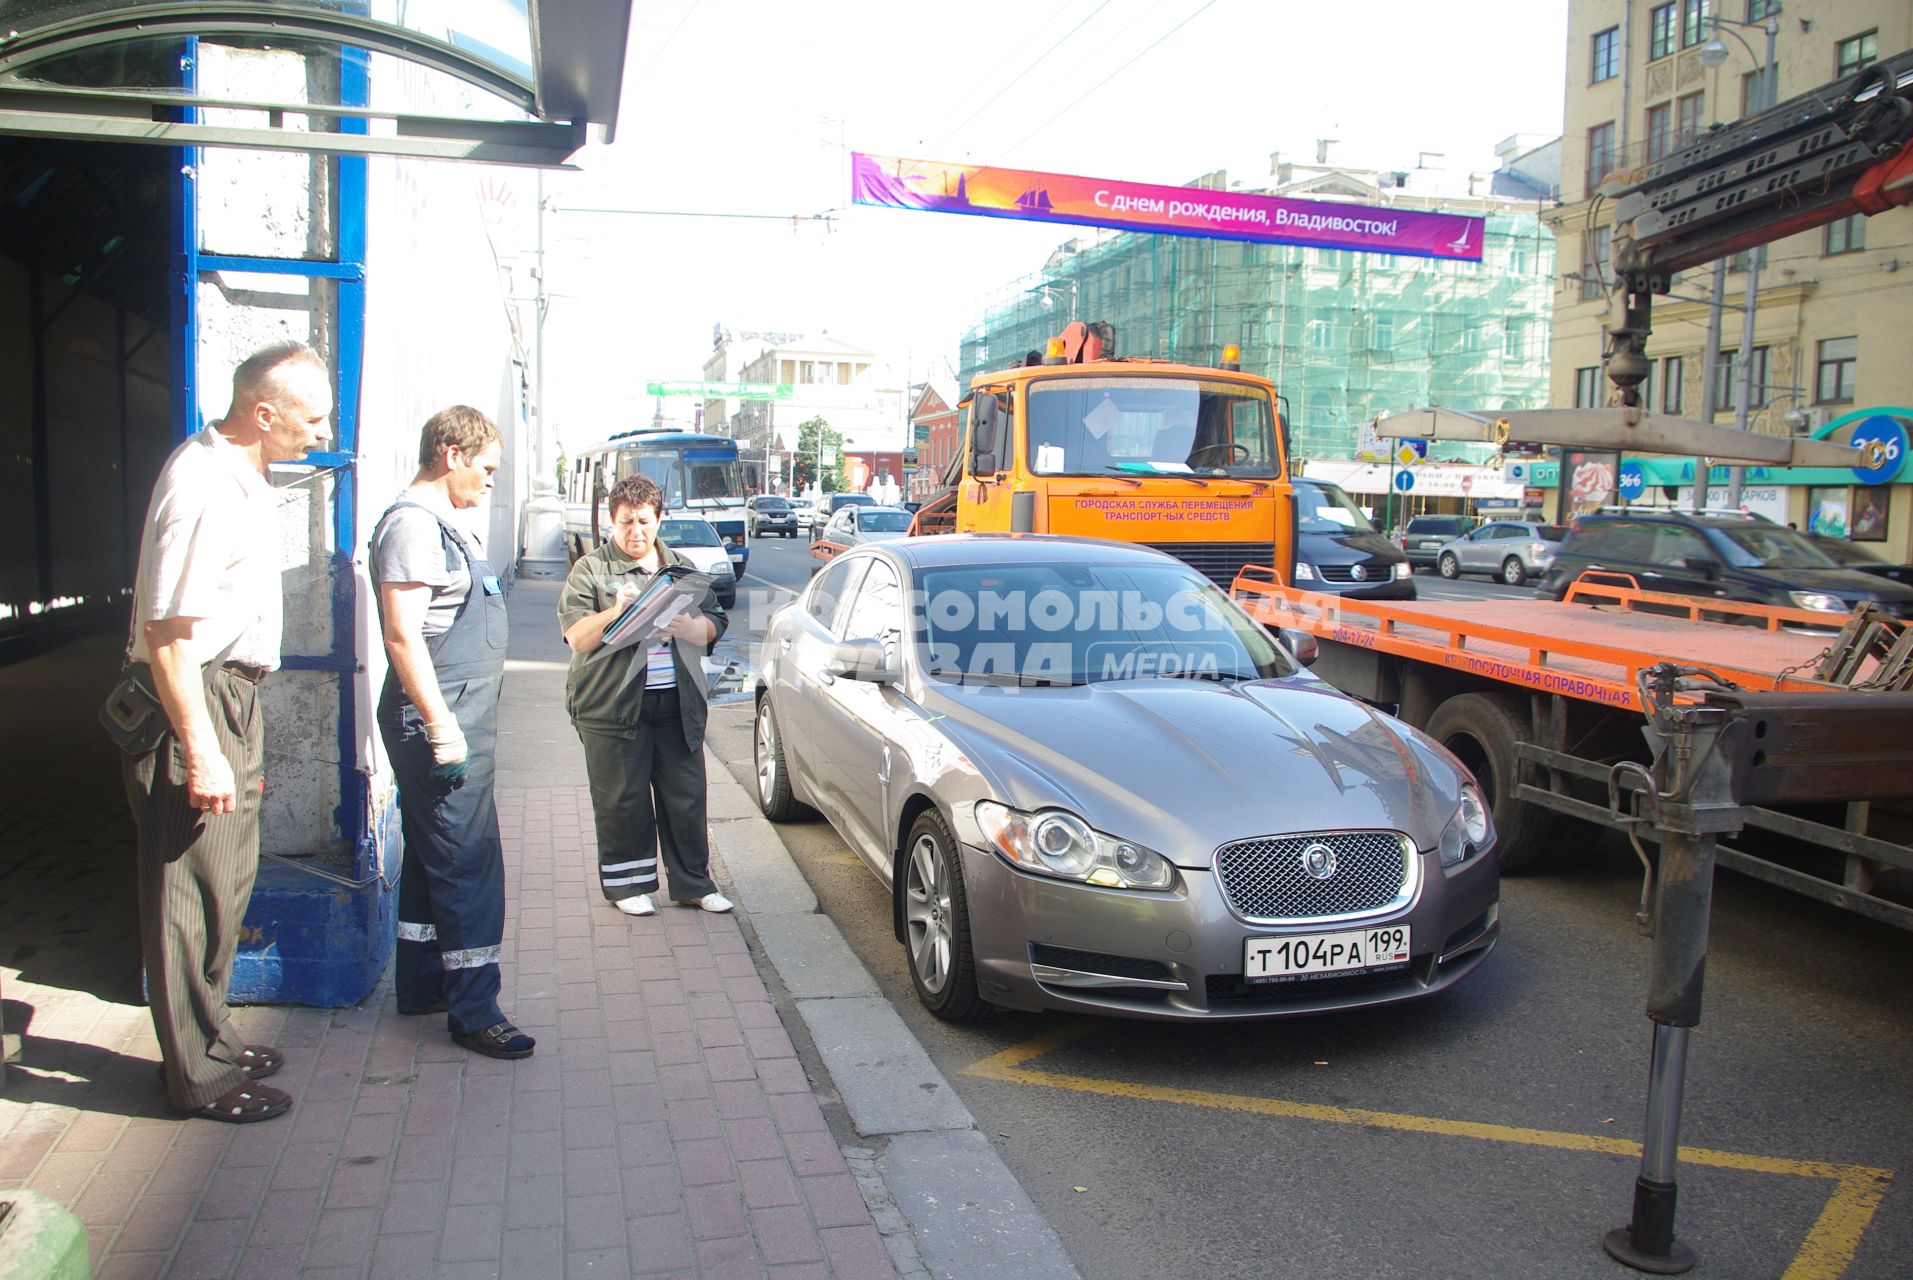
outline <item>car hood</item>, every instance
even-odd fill
[[[1817,591],[1833,594],[1849,600],[1874,599],[1889,602],[1913,602],[1913,589],[1875,574],[1848,568],[1747,568],[1739,571],[1755,579],[1773,584],[1776,590]]]
[[[1146,844],[1183,867],[1206,867],[1222,843],[1255,836],[1343,829],[1386,829],[1406,832],[1422,849],[1433,848],[1454,810],[1465,773],[1447,752],[1412,729],[1311,679],[1246,682],[1234,685],[1168,678],[1099,682],[1062,689],[932,684],[926,690],[925,707],[985,776],[998,798],[1018,808],[1067,807],[1104,832]]]
[[[1406,556],[1395,544],[1378,533],[1372,532],[1336,534],[1305,531],[1297,536],[1297,558],[1306,558],[1313,563],[1348,564],[1379,561],[1397,563],[1405,561]]]

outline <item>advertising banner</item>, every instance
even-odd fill
[[[852,153],[852,202],[915,210],[1109,227],[1116,229],[1480,262],[1484,220],[1480,217],[1317,201],[982,166]]]

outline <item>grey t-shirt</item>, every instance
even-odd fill
[[[383,521],[371,547],[371,571],[375,583],[421,583],[432,588],[432,597],[422,630],[425,636],[439,635],[450,628],[470,590],[470,571],[464,557],[446,545],[439,523],[431,511],[415,506],[405,506],[391,512]],[[484,554],[476,534],[454,523],[476,557]]]

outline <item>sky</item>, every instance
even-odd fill
[[[715,328],[829,335],[879,351],[914,381],[955,360],[963,331],[982,318],[984,303],[1034,272],[1077,228],[849,205],[850,150],[1176,185],[1218,168],[1252,188],[1265,185],[1273,152],[1312,162],[1320,139],[1334,139],[1330,159],[1362,167],[1413,168],[1424,151],[1453,169],[1492,170],[1494,145],[1511,134],[1559,135],[1567,64],[1565,0],[1472,0],[1464,6],[1399,0],[1314,5],[1285,0],[963,0],[645,0],[635,6],[617,135],[575,157],[578,172],[546,175],[547,402],[561,442],[577,446],[650,419],[644,381],[699,379]]]

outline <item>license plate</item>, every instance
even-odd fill
[[[1243,972],[1245,981],[1254,982],[1280,980],[1404,964],[1410,960],[1410,929],[1406,924],[1360,930],[1281,937],[1252,938],[1245,940]]]

